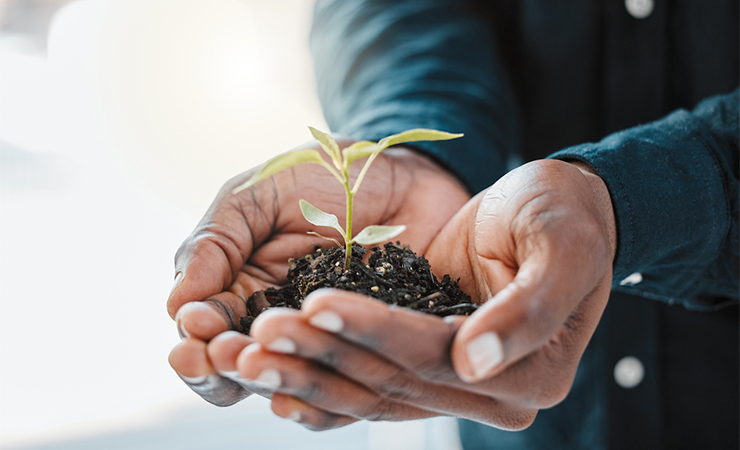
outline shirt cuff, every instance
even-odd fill
[[[618,239],[614,270],[615,288],[632,273],[640,273],[640,295],[667,301],[686,303],[682,298],[692,287],[719,253],[731,222],[727,196],[724,189],[721,168],[712,150],[714,138],[686,110],[680,110],[659,121],[611,135],[598,143],[590,143],[568,148],[553,154],[550,158],[581,161],[591,166],[604,181],[610,193],[614,209]]]

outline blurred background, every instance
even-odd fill
[[[179,337],[164,308],[173,278],[173,255],[227,178],[308,140],[307,124],[326,130],[314,89],[313,72],[307,45],[313,2],[306,0],[0,0],[0,449],[232,449],[459,449],[454,419],[400,423],[361,423],[330,432],[313,433],[273,415],[266,400],[253,397],[231,408],[217,408],[202,401],[175,377],[165,358]]]

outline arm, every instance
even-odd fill
[[[607,185],[613,202],[618,234],[618,248],[614,268],[614,289],[672,303],[680,303],[691,309],[710,310],[738,303],[738,89],[729,94],[716,96],[703,101],[691,112],[679,110],[658,121],[611,135],[600,142],[572,147],[555,153],[552,158],[581,161],[591,166]],[[635,272],[641,273],[642,281],[634,284],[624,278]]]
[[[493,39],[485,23],[466,8],[465,2],[449,0],[403,1],[319,0],[317,4],[311,39],[311,47],[315,62],[319,94],[327,121],[333,131],[360,139],[374,140],[407,129],[420,127],[465,133],[465,138],[456,143],[420,143],[414,147],[429,154],[463,180],[472,192],[481,191],[506,172],[506,161],[518,148],[515,105],[498,62]]]

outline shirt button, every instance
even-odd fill
[[[614,371],[614,378],[617,384],[623,388],[628,389],[634,388],[640,384],[644,378],[645,372],[644,367],[640,360],[632,356],[628,356],[619,360],[615,366]]]
[[[628,285],[629,286],[638,284],[643,281],[643,278],[641,273],[637,272],[630,275],[624,279],[619,283],[621,287],[622,286]]]
[[[625,5],[626,9],[630,15],[637,19],[642,19],[646,18],[651,15],[654,8],[654,0],[625,0]]]

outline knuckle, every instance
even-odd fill
[[[342,361],[338,354],[334,350],[328,349],[316,355],[316,360],[322,364],[330,368],[341,372],[342,366]]]
[[[306,361],[302,361],[294,365],[288,370],[286,370],[286,376],[283,380],[283,388],[285,392],[296,397],[309,404],[315,404],[326,398],[333,392],[331,382],[327,382],[322,378],[321,373],[314,372],[314,367]]]
[[[537,409],[526,410],[515,412],[508,414],[503,418],[501,425],[504,429],[512,431],[520,431],[529,427],[535,420],[537,413]]]
[[[452,363],[450,354],[448,350],[451,341],[445,341],[429,347],[442,350],[439,354],[435,353],[425,355],[418,359],[412,368],[413,374],[421,380],[429,382],[446,381],[450,379],[452,374]]]
[[[535,384],[537,388],[530,390],[531,394],[525,400],[525,404],[540,409],[544,409],[553,407],[565,400],[570,391],[575,373],[572,369],[563,366],[562,361],[556,361],[552,363],[546,363],[546,368],[541,368],[543,376],[539,379],[546,381]]]
[[[435,360],[416,366],[414,370],[415,375],[422,381],[429,382],[446,381],[450,379],[448,367],[451,367],[451,363],[446,367]]]
[[[381,398],[396,401],[411,402],[416,400],[424,395],[422,385],[419,381],[400,369],[395,369],[392,374],[376,385],[374,389]]]
[[[324,390],[319,382],[315,381],[310,381],[306,383],[299,387],[294,387],[293,391],[295,396],[308,403],[314,403],[321,399],[325,396]]]
[[[332,414],[315,411],[310,414],[303,414],[309,417],[302,417],[299,423],[304,427],[312,431],[324,431],[336,428],[340,426],[339,421],[339,416]]]
[[[565,400],[571,388],[571,382],[560,377],[555,381],[542,384],[540,389],[534,400],[535,407],[543,409],[553,407]]]
[[[470,417],[474,420],[479,421],[503,430],[512,431],[519,431],[525,429],[531,425],[534,421],[539,409],[529,407],[513,406],[512,404],[493,401],[483,417]]]
[[[360,417],[366,420],[375,422],[376,421],[382,421],[391,420],[394,418],[393,409],[394,404],[382,398],[378,398],[377,401],[365,408],[365,410],[360,413]]]

